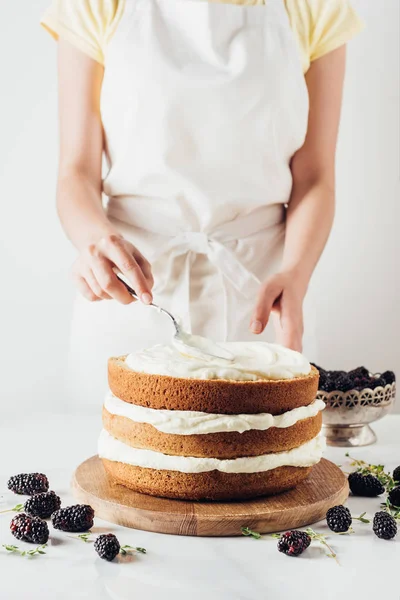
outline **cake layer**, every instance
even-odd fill
[[[98,443],[98,456],[113,461],[151,469],[177,471],[184,473],[198,473],[216,470],[227,473],[254,473],[272,470],[282,466],[307,467],[314,465],[321,459],[325,444],[325,439],[319,436],[300,446],[286,452],[272,453],[257,456],[243,457],[231,459],[220,459],[213,457],[193,457],[165,454],[151,450],[135,448],[126,444],[115,438],[103,428]]]
[[[110,391],[105,398],[104,406],[109,414],[127,418],[137,423],[145,423],[164,433],[188,436],[193,435],[227,432],[233,432],[242,433],[246,431],[255,430],[265,431],[271,428],[277,428],[282,429],[290,427],[302,420],[314,417],[325,408],[325,403],[321,400],[316,400],[310,405],[294,409],[281,415],[275,416],[268,413],[264,413],[249,415],[244,414],[232,415],[222,415],[191,411],[175,411],[149,408],[125,402],[116,397]]]
[[[239,381],[246,381],[291,379],[295,377],[308,375],[311,370],[311,365],[303,355],[292,350],[279,345],[259,341],[249,342],[225,342],[217,345],[204,337],[185,334],[179,340],[173,339],[171,345],[159,345],[139,351],[126,357],[126,365],[134,371],[157,375],[164,375],[174,377],[206,380],[215,379],[221,379]],[[216,358],[222,353],[230,357],[230,360]]]
[[[318,389],[319,372],[313,367],[308,375],[296,377],[291,379],[247,381],[232,381],[215,379],[205,380],[180,378],[135,372],[126,365],[125,357],[109,359],[109,386],[115,396],[126,402],[155,409],[189,411],[226,415],[269,413],[276,416],[300,407],[309,405],[314,402]]]
[[[162,497],[185,500],[199,500],[222,501],[244,500],[261,496],[276,494],[294,488],[310,475],[311,467],[295,467],[285,466],[266,472],[233,474],[215,471],[200,473],[183,473],[175,471],[148,469],[112,461],[103,458],[102,461],[109,478],[114,483],[120,484],[136,492]]]
[[[159,431],[149,424],[135,422],[125,417],[110,414],[105,407],[103,413],[103,421],[104,427],[113,437],[134,448],[152,450],[170,455],[194,457],[212,457],[222,459],[228,459],[249,456],[258,456],[263,454],[287,451],[302,445],[316,437],[322,428],[322,416],[320,412],[314,417],[298,421],[291,427],[280,429],[275,427],[264,430],[250,430],[243,433],[235,432],[222,432],[206,434],[186,435],[167,434]]]

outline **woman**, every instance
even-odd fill
[[[345,44],[362,27],[347,0],[234,0],[214,3],[203,0],[55,0],[43,19],[43,24],[59,41],[60,138],[61,146],[57,207],[64,229],[79,253],[72,274],[82,296],[91,301],[114,299],[121,304],[101,302],[94,306],[78,300],[75,310],[71,351],[71,374],[76,389],[89,403],[98,403],[106,357],[167,340],[171,334],[169,322],[146,306],[154,299],[180,317],[188,330],[219,340],[272,339],[267,323],[273,313],[276,341],[302,351],[303,305],[310,279],[328,238],[334,216],[334,163],[345,67]],[[133,300],[114,274],[115,267],[124,273],[142,301],[126,308]],[[312,329],[306,317],[306,353],[312,355]],[[106,155],[107,167],[102,180],[102,155]]]

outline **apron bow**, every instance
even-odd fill
[[[226,280],[241,294],[248,299],[254,298],[260,284],[260,280],[243,264],[232,250],[226,245],[229,240],[222,241],[210,234],[203,232],[190,231],[181,233],[172,238],[153,255],[153,261],[167,255],[170,260],[180,256],[185,256],[185,264],[176,283],[171,309],[183,322],[186,329],[191,330],[190,307],[190,284],[191,268],[196,254],[206,255],[208,259],[215,267],[221,277],[223,296],[224,311],[223,322],[227,323],[227,299]],[[226,339],[227,333],[225,325],[223,338]]]

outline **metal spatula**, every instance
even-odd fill
[[[207,346],[212,347],[212,352],[202,350],[195,346],[190,344],[190,336],[185,332],[171,313],[165,309],[153,303],[147,306],[155,308],[159,313],[164,314],[171,320],[175,330],[174,340],[180,346],[184,353],[187,348],[186,353],[190,356],[194,356],[202,358],[217,359],[227,361],[232,361],[233,357],[229,352],[215,343],[207,340]],[[134,299],[141,301],[139,297],[129,284],[125,276],[119,272],[115,272],[118,278]]]

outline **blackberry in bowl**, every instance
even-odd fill
[[[330,370],[314,365],[319,370],[320,376],[319,389],[317,397],[325,402],[326,408],[323,412],[324,432],[329,446],[354,447],[369,445],[375,443],[377,438],[369,424],[385,416],[391,409],[394,403],[396,388],[396,376],[391,370],[383,373],[372,374],[365,366],[358,367],[349,371]]]

